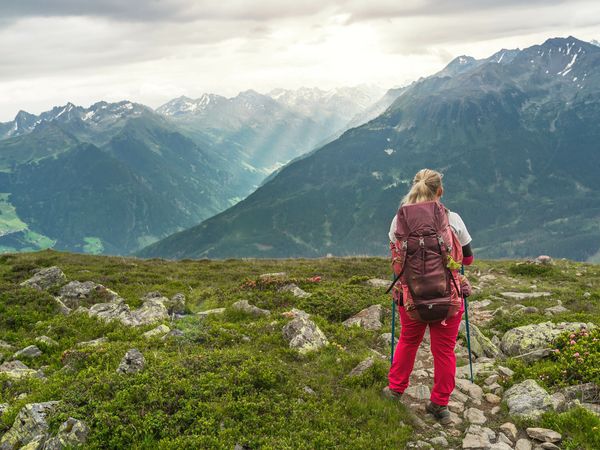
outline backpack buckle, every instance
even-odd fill
[[[421,237],[419,239],[419,245],[422,247],[424,247],[424,239],[425,238]]]
[[[404,250],[408,249],[407,248],[407,240],[403,240],[405,241],[402,241],[401,248]]]

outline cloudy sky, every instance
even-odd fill
[[[323,88],[370,83],[386,88],[401,85],[439,70],[454,57],[463,54],[483,58],[502,48],[528,47],[551,37],[572,35],[585,40],[600,39],[600,2],[594,0],[193,0],[0,0],[0,121],[11,120],[19,109],[37,113],[68,101],[86,106],[101,99],[111,101],[127,99],[155,107],[174,97],[184,94],[195,98],[208,91],[230,96],[249,88],[264,92],[276,87],[317,86]]]

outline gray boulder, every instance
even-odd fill
[[[200,317],[200,318],[204,318],[210,315],[215,315],[222,314],[225,312],[226,308],[214,308],[216,309],[212,309],[196,313],[196,315]]]
[[[26,404],[20,411],[9,431],[0,439],[0,450],[12,450],[26,446],[36,440],[43,443],[48,434],[49,426],[47,422],[47,416],[54,411],[59,402],[55,401],[50,402]]]
[[[557,306],[550,307],[545,309],[546,314],[550,315],[554,315],[569,312],[569,310],[563,306],[561,305],[555,305]]]
[[[97,347],[108,342],[108,339],[105,337],[101,337],[90,341],[85,341],[77,343],[76,346],[80,348],[93,347]]]
[[[53,437],[46,441],[43,450],[61,450],[65,448],[76,448],[86,444],[90,429],[83,421],[73,418],[68,418],[60,427],[56,436]]]
[[[247,300],[241,300],[236,302],[232,305],[232,309],[246,313],[255,316],[266,316],[270,315],[270,310],[262,309],[250,304]]]
[[[476,357],[480,357],[483,356],[491,358],[498,358],[502,354],[495,344],[481,332],[477,326],[472,323],[469,324],[471,344],[471,350]],[[459,333],[466,343],[466,326],[465,321],[461,321]]]
[[[551,443],[560,442],[562,438],[561,434],[555,431],[550,429],[540,428],[527,428],[526,431],[527,435],[532,439],[542,442],[549,442]]]
[[[135,349],[129,349],[121,361],[116,371],[121,374],[135,374],[143,370],[145,366],[145,359],[139,350]]]
[[[69,308],[71,309],[75,309],[79,307],[83,301],[89,301],[93,296],[97,303],[102,303],[114,301],[118,299],[118,294],[102,285],[91,281],[82,282],[78,281],[71,281],[60,289],[59,294],[59,300]]]
[[[44,336],[40,336],[35,339],[38,343],[45,345],[49,347],[55,347],[59,345],[58,342],[47,336],[43,335]]]
[[[302,354],[319,349],[324,346],[328,345],[328,341],[325,335],[313,321],[309,319],[307,313],[297,314],[295,318],[283,327],[283,336],[289,343],[289,347],[296,350]]]
[[[311,294],[306,292],[297,286],[296,284],[291,283],[284,286],[279,289],[279,292],[291,292],[295,297],[300,298],[306,298],[311,296]]]
[[[142,306],[132,312],[133,322],[134,320],[134,326],[144,326],[167,320],[169,319],[168,311],[161,299],[157,298],[152,298],[144,301]]]
[[[90,317],[97,317],[97,318],[107,322],[118,321],[128,326],[133,326],[135,322],[130,308],[123,299],[118,299],[117,301],[106,303],[99,303],[94,305],[90,308],[88,313]]]
[[[573,400],[577,399],[585,403],[595,403],[600,404],[600,386],[595,383],[591,382],[589,383],[581,384],[567,387],[562,390],[562,392],[567,400]]]
[[[359,326],[364,328],[368,330],[379,330],[382,326],[381,322],[383,315],[383,307],[379,304],[375,304],[377,305],[372,305],[367,308],[362,310],[358,313],[352,317],[344,321],[343,325],[347,327],[355,326]]]
[[[519,300],[551,296],[552,294],[549,292],[533,292],[529,293],[515,292],[503,292],[499,295],[512,299]]]
[[[378,341],[381,346],[387,347],[391,347],[392,339],[392,334],[390,333],[384,333],[379,336]],[[396,346],[398,342],[398,338],[396,337],[395,336],[394,341],[395,346]]]
[[[162,337],[164,336],[172,330],[167,326],[163,324],[155,328],[144,333],[143,334],[144,338]]]
[[[27,347],[26,347],[21,350],[17,351],[13,356],[14,359],[23,358],[23,357],[28,358],[34,358],[38,357],[42,355],[42,351],[36,346],[35,345],[31,345]]]
[[[387,289],[391,283],[391,281],[390,280],[374,278],[366,281],[366,284],[372,287],[377,288],[385,288]]]
[[[533,379],[529,379],[513,386],[504,393],[503,399],[506,403],[509,409],[509,415],[529,419],[537,419],[545,412],[553,408],[552,397],[540,386]]]
[[[546,348],[548,348],[554,339],[562,333],[579,331],[583,328],[592,329],[595,325],[580,322],[578,323],[562,323],[556,324],[549,321],[544,323],[527,325],[515,328],[508,331],[504,334],[501,340],[501,348],[504,353],[510,356],[515,356]]]
[[[369,357],[361,362],[355,367],[352,370],[349,374],[350,377],[356,377],[361,375],[374,365],[374,361],[373,357]]]
[[[0,373],[9,377],[9,378],[17,380],[26,377],[35,375],[37,372],[34,370],[29,368],[19,360],[3,362],[0,366]]]
[[[39,270],[30,278],[20,284],[20,286],[33,288],[39,290],[46,290],[52,287],[59,286],[66,282],[66,277],[60,268],[54,266],[45,268]]]

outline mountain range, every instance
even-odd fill
[[[441,71],[403,89],[384,112],[361,126],[348,130],[337,139],[286,166],[243,201],[192,228],[173,235],[140,251],[137,255],[173,258],[279,257],[318,257],[329,255],[387,254],[387,230],[401,198],[408,190],[414,173],[425,166],[443,171],[446,194],[443,200],[450,209],[459,212],[469,228],[479,257],[524,257],[543,253],[582,260],[600,261],[600,85],[600,46],[570,37],[554,38],[525,49],[502,50],[482,60],[460,55]]]
[[[157,109],[127,101],[115,103],[99,102],[87,108],[68,103],[37,115],[20,111],[12,122],[0,123],[0,251],[31,250],[50,246],[65,250],[115,254],[127,254],[176,231],[184,229],[218,213],[245,197],[257,187],[270,172],[326,140],[332,133],[330,115],[309,117],[303,112],[267,95],[247,90],[230,99],[209,93],[196,100],[178,98]],[[346,96],[356,96],[359,100],[349,100],[337,112],[336,126],[349,121],[365,108],[379,100],[377,89],[365,86],[347,90]],[[325,102],[325,98],[312,96],[304,102]],[[287,91],[288,103],[294,91]],[[344,93],[336,96],[341,103]]]

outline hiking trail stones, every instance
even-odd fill
[[[18,380],[26,377],[35,375],[37,373],[35,370],[28,368],[25,364],[18,360],[4,362],[0,366],[0,374],[3,374],[14,380]]]
[[[541,442],[549,442],[551,443],[560,442],[562,438],[561,434],[555,431],[549,429],[541,428],[537,428],[527,428],[526,431],[527,435],[531,438]]]
[[[309,315],[302,311],[297,311],[294,318],[289,323],[284,326],[282,331],[284,337],[289,343],[290,348],[298,350],[299,353],[304,354],[311,351],[316,350],[328,344],[328,341],[325,335],[313,321],[309,319]]]
[[[355,326],[359,326],[364,328],[368,330],[377,330],[381,329],[382,325],[381,320],[383,316],[383,307],[379,304],[375,304],[377,305],[372,305],[367,308],[360,311],[360,312],[348,319],[343,322],[343,325],[348,327]]]
[[[501,356],[500,350],[492,343],[490,339],[483,335],[477,326],[472,323],[469,324],[470,330],[471,350],[476,357],[480,357],[483,356],[493,358],[497,358]],[[466,340],[466,326],[465,321],[461,321],[459,332],[462,338]]]
[[[428,400],[431,394],[429,387],[425,385],[421,384],[419,385],[409,386],[403,393],[415,399],[420,400]]]
[[[552,409],[552,398],[546,391],[533,380],[529,379],[510,387],[504,394],[503,400],[506,402],[509,409],[509,414],[513,416],[532,419],[538,419],[544,412]]]
[[[42,355],[42,352],[37,346],[33,345],[29,345],[31,346],[26,347],[21,350],[17,351],[13,356],[14,359],[23,358],[34,358],[38,357]]]
[[[270,315],[270,310],[262,309],[250,304],[247,300],[241,300],[236,302],[232,305],[232,309],[246,313],[250,315],[257,316],[266,316]]]
[[[484,414],[482,410],[472,407],[464,410],[464,417],[469,423],[481,425],[487,422],[487,419]]]
[[[11,450],[23,447],[38,439],[42,445],[48,435],[49,427],[47,420],[47,416],[54,411],[59,402],[57,401],[52,401],[48,402],[27,404],[21,409],[12,426],[4,435],[0,440],[0,450]],[[32,447],[37,449],[42,447]]]
[[[531,442],[527,439],[521,438],[522,439],[518,439],[515,445],[515,450],[531,450],[532,446]]]
[[[357,366],[352,369],[348,376],[351,377],[356,377],[361,375],[374,365],[374,361],[373,357],[368,357],[368,358],[359,363]]]
[[[514,356],[523,355],[535,351],[550,348],[552,341],[561,334],[568,331],[573,332],[579,331],[582,329],[592,329],[596,327],[591,323],[587,324],[582,322],[562,323],[557,324],[550,322],[526,325],[509,330],[503,335],[500,346],[503,352],[510,356]]]
[[[129,349],[121,361],[116,371],[121,374],[135,374],[143,370],[145,366],[145,359],[139,350],[135,349]]]
[[[306,292],[293,283],[291,283],[283,286],[277,291],[282,292],[291,292],[295,297],[300,298],[307,298],[313,295],[307,292]]]
[[[60,268],[56,266],[49,267],[37,270],[32,277],[20,284],[20,286],[33,288],[42,291],[62,284],[66,282],[66,277]]]
[[[509,422],[505,423],[499,427],[500,431],[506,435],[512,442],[516,441],[518,435],[518,431],[516,427],[513,423]]]

